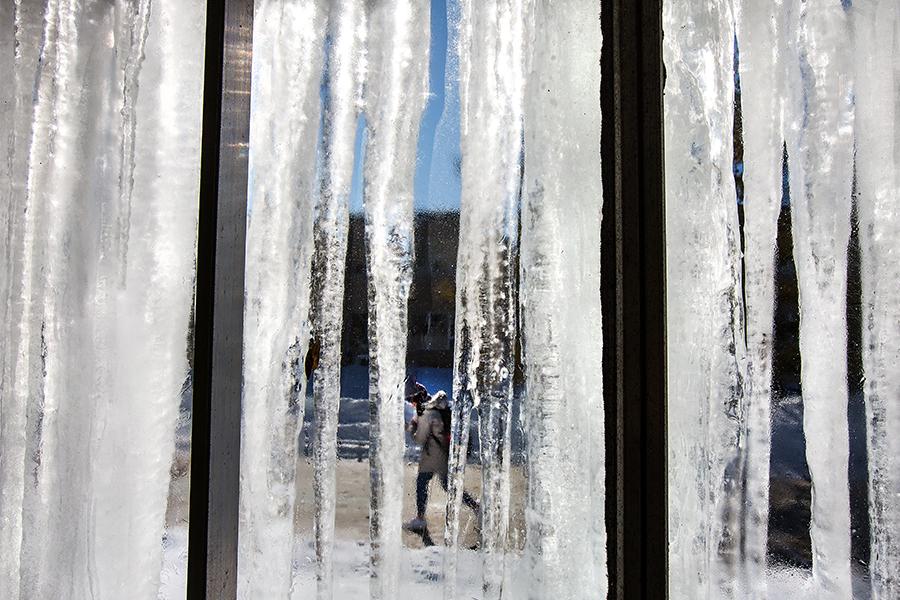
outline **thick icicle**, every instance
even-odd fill
[[[365,19],[364,6],[356,0],[344,0],[332,4],[329,17],[328,34],[331,40],[327,71],[327,93],[324,111],[322,182],[314,236],[312,327],[321,352],[313,380],[315,423],[313,434],[315,510],[315,539],[317,562],[317,598],[328,600],[333,597],[333,553],[335,518],[335,480],[337,453],[337,429],[340,400],[341,338],[345,270],[349,216],[348,204],[354,161],[354,146],[360,105]]]
[[[529,480],[526,508],[529,599],[605,597],[607,587],[606,558],[603,403],[601,366],[602,342],[600,294],[600,227],[602,200],[600,152],[601,122],[599,113],[601,30],[597,6],[577,0],[562,2],[537,0],[527,26],[534,43],[526,95],[525,167],[521,240],[521,308],[527,395],[523,401]]]
[[[854,0],[853,7],[856,67],[855,101],[856,105],[856,160],[863,299],[863,357],[868,430],[869,506],[871,533],[871,558],[870,563],[873,599],[886,600],[900,597],[900,434],[900,305],[900,8],[895,0]]]
[[[732,597],[738,573],[740,494],[744,342],[740,284],[739,234],[733,175],[733,67],[734,30],[731,0],[718,0],[704,3],[664,2],[664,58],[667,67],[665,113],[667,275],[669,499],[670,587],[673,598],[718,599]]]
[[[364,200],[369,287],[370,470],[371,474],[370,527],[372,573],[369,595],[377,600],[392,600],[397,597],[400,560],[403,459],[404,448],[403,415],[408,299],[412,276],[413,230],[413,185],[419,124],[428,88],[430,17],[428,4],[419,0],[385,0],[371,4],[368,34],[368,73],[366,89],[367,131],[364,174]]]
[[[504,562],[509,515],[510,426],[516,331],[515,257],[518,244],[518,219],[521,182],[522,130],[524,84],[525,0],[512,0],[492,3],[464,1],[460,29],[460,58],[462,185],[457,283],[457,327],[460,333],[455,372],[461,376],[456,385],[459,400],[458,421],[452,452],[454,459],[447,536],[448,581],[444,598],[455,598],[452,581],[455,577],[455,553],[466,454],[460,434],[467,431],[471,406],[478,408],[482,474],[482,511],[483,593],[485,598],[501,598],[504,585]]]
[[[785,33],[782,28],[780,0],[772,4],[749,0],[741,0],[741,17],[738,28],[744,155],[743,153],[746,331],[748,350],[746,392],[746,464],[744,520],[744,586],[747,598],[766,599],[766,555],[768,536],[771,391],[774,306],[775,253],[778,217],[781,205],[782,184]]]
[[[7,343],[4,358],[2,413],[2,451],[0,455],[0,471],[3,503],[2,538],[4,550],[4,576],[0,583],[3,597],[20,598],[20,588],[25,582],[20,560],[25,525],[34,517],[23,509],[37,501],[32,470],[34,454],[27,451],[33,445],[34,435],[28,435],[27,416],[34,406],[28,400],[41,394],[41,320],[33,299],[40,298],[40,281],[37,276],[42,265],[41,253],[46,240],[46,212],[40,203],[34,201],[31,151],[33,138],[45,152],[52,118],[49,68],[38,70],[39,59],[45,63],[53,62],[56,50],[55,21],[45,21],[45,12],[56,11],[56,2],[43,3],[22,1],[16,3],[15,108],[13,118],[13,150],[11,158],[10,217],[7,232],[9,252],[5,273],[8,278],[6,327]]]
[[[838,0],[813,0],[794,4],[789,30],[795,34],[787,79],[792,83],[789,109],[790,128],[787,132],[795,264],[797,268],[800,308],[800,339],[806,454],[812,482],[811,533],[814,585],[822,599],[844,599],[852,597],[850,573],[850,521],[848,479],[849,452],[846,345],[847,341],[846,304],[847,251],[850,227],[850,200],[853,172],[853,113],[851,97],[851,54],[844,48],[851,38],[848,17]]]
[[[96,566],[90,562],[93,491],[91,473],[95,439],[92,435],[99,400],[110,384],[108,368],[99,359],[110,350],[106,332],[98,331],[100,324],[116,317],[108,302],[107,263],[101,264],[104,237],[111,228],[103,213],[109,211],[112,188],[104,178],[118,174],[116,161],[107,152],[109,142],[117,143],[112,124],[116,82],[106,78],[115,72],[114,56],[107,45],[94,54],[88,51],[97,39],[113,39],[114,31],[110,6],[84,5],[68,0],[48,3],[36,115],[26,193],[29,210],[35,210],[35,222],[45,215],[46,221],[34,234],[46,232],[46,242],[35,238],[25,246],[33,253],[30,303],[33,307],[30,345],[40,344],[41,372],[34,363],[30,366],[26,468],[28,476],[24,502],[21,594],[25,597],[89,597]],[[110,171],[105,173],[98,167],[110,160]],[[80,207],[82,196],[95,200]],[[95,108],[84,112],[83,105]]]
[[[302,371],[309,335],[309,293],[316,159],[326,2],[322,0],[264,0],[257,3],[254,28],[249,199],[251,212],[248,225],[244,339],[244,382],[241,469],[241,528],[239,558],[239,594],[241,598],[288,598],[291,590],[294,531],[295,479],[299,432],[302,425],[306,382]]]
[[[18,256],[11,263],[22,279],[9,306],[18,319],[17,343],[19,350],[12,375],[26,413],[19,594],[22,597],[156,598],[178,395],[187,371],[186,340],[193,268],[191,256],[195,236],[204,6],[201,2],[156,2],[152,21],[147,11],[139,23],[122,15],[132,13],[124,3],[54,1],[46,3],[40,69],[25,44],[18,59],[13,194],[28,216],[12,224]],[[130,253],[136,269],[127,272],[112,240],[120,223],[119,183],[125,175],[120,152],[124,126],[123,105],[135,108],[131,119],[135,155],[144,158],[135,172],[134,196],[142,199],[136,231],[141,232]],[[117,42],[141,29],[152,39],[154,67],[134,77],[135,86],[128,87]],[[36,14],[21,4],[17,20],[24,40],[32,31]],[[33,116],[30,145],[20,144],[26,118]],[[137,96],[137,77],[152,79],[143,83],[158,91]],[[27,108],[37,80],[37,101],[32,114]]]
[[[9,226],[10,208],[10,194],[11,160],[13,149],[13,120],[15,100],[15,87],[14,83],[15,63],[15,5],[10,2],[0,3],[0,78],[7,83],[0,92],[0,155],[7,157],[0,166],[0,264],[4,267],[9,264],[9,240],[7,234]],[[5,323],[7,305],[6,301],[9,281],[6,277],[0,277],[0,323]],[[0,357],[4,357],[7,340],[6,335],[0,335]],[[2,395],[2,362],[0,362],[0,399]]]
[[[23,102],[22,85],[23,55],[37,55],[40,41],[42,12],[30,6],[36,17],[29,20],[27,28],[23,22],[20,7],[6,1],[0,9],[0,67],[5,85],[0,109],[1,129],[8,136],[3,139],[5,160],[0,178],[0,292],[0,401],[0,504],[3,508],[0,520],[0,547],[5,548],[0,558],[0,597],[19,600],[19,559],[22,530],[22,504],[24,480],[25,422],[25,405],[27,391],[17,389],[14,384],[16,359],[21,340],[19,336],[23,305],[21,298],[24,292],[22,274],[24,258],[22,248],[23,221],[30,216],[25,214],[20,173],[24,171],[23,164],[22,139],[29,139],[31,117],[22,118],[25,108],[31,109],[31,93],[27,96],[27,103]],[[34,66],[37,61],[32,61],[31,85],[29,92],[33,92]]]

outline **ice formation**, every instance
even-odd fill
[[[606,591],[606,556],[603,404],[601,363],[602,343],[600,295],[600,225],[602,201],[600,150],[600,55],[602,39],[598,6],[575,0],[563,3],[540,0],[534,2],[526,24],[531,55],[526,71],[525,120],[525,165],[521,223],[520,305],[526,392],[522,408],[525,431],[529,486],[526,504],[527,598],[603,598]]]
[[[316,175],[316,137],[318,133],[320,104],[319,89],[322,69],[326,6],[325,0],[304,0],[288,3],[275,0],[258,2],[254,20],[254,53],[251,102],[249,199],[250,211],[247,237],[244,322],[244,371],[241,464],[241,520],[239,558],[239,595],[243,598],[287,598],[291,588],[294,539],[295,476],[299,433],[303,418],[306,379],[302,371],[309,337],[310,274]]]
[[[371,598],[379,600],[389,600],[397,597],[400,562],[401,532],[404,403],[403,388],[405,374],[408,298],[412,279],[413,223],[413,185],[419,124],[428,89],[428,67],[430,32],[429,5],[418,0],[387,0],[371,5],[368,17],[368,45],[365,108],[367,123],[364,176],[364,202],[369,285],[370,464],[371,474],[370,534],[372,546]]]
[[[459,42],[461,117],[462,182],[457,282],[456,336],[462,342],[457,345],[455,393],[457,400],[454,434],[451,444],[453,477],[446,540],[448,548],[445,598],[455,598],[455,557],[471,408],[478,409],[482,475],[481,549],[483,556],[483,598],[500,598],[503,593],[509,512],[510,435],[516,329],[515,259],[518,249],[518,222],[522,172],[522,161],[525,31],[525,3],[521,0],[492,3],[462,2]]]
[[[664,58],[667,66],[665,120],[667,276],[669,498],[670,589],[673,598],[731,598],[737,574],[740,527],[736,520],[739,513],[742,427],[745,348],[740,290],[739,235],[732,164],[733,80],[734,27],[731,0],[719,0],[702,4],[667,1],[664,5]]]
[[[187,332],[192,293],[194,242],[196,233],[205,3],[199,2],[80,2],[4,2],[0,38],[6,51],[15,35],[15,59],[6,53],[0,60],[12,95],[12,107],[3,113],[9,146],[8,179],[2,193],[11,207],[2,242],[6,285],[3,289],[2,444],[0,471],[3,505],[0,595],[4,598],[90,597],[97,598],[155,598],[158,592],[164,522],[180,390],[187,373]]]
[[[364,65],[365,17],[364,5],[354,0],[331,3],[328,23],[327,94],[324,105],[321,170],[322,178],[314,235],[312,324],[314,338],[320,350],[319,363],[313,374],[315,425],[313,434],[315,509],[315,538],[317,566],[317,597],[326,600],[333,597],[333,556],[335,517],[335,478],[337,454],[337,429],[340,400],[341,334],[343,315],[344,281],[349,215],[348,204],[353,170],[354,150]]]
[[[772,3],[740,0],[737,33],[740,42],[739,57],[743,122],[744,242],[744,292],[746,316],[747,370],[744,389],[746,434],[744,566],[743,579],[748,598],[763,600],[767,597],[765,576],[769,513],[769,466],[770,462],[772,353],[775,299],[775,254],[778,216],[781,208],[784,126],[786,37],[784,31],[782,0]]]
[[[873,600],[884,600],[900,597],[900,439],[900,332],[900,177],[900,8],[894,0],[854,0],[852,10],[855,47],[856,180],[862,262],[861,271],[863,295],[863,357],[868,430],[869,500],[871,536],[870,570]]]
[[[813,556],[813,580],[824,598],[849,598],[852,594],[850,575],[850,520],[848,479],[849,441],[847,413],[846,306],[847,249],[850,229],[850,206],[853,171],[853,110],[851,102],[851,55],[844,47],[851,38],[848,16],[839,2],[818,1],[799,4],[788,25],[795,53],[787,72],[791,87],[788,105],[789,130],[787,139],[790,173],[794,251],[800,299],[800,340],[806,452],[813,487],[810,532]]]
[[[742,464],[744,476],[735,481],[728,471],[680,472],[691,461],[683,440],[694,446],[695,465],[734,444],[730,432],[723,441],[708,424],[681,424],[679,389],[704,366],[687,364],[684,349],[697,346],[672,333],[740,309],[740,301],[728,300],[710,314],[691,313],[703,302],[701,293],[687,300],[685,283],[703,272],[703,267],[680,270],[683,255],[694,265],[738,264],[733,245],[698,258],[709,244],[694,245],[712,226],[687,236],[679,227],[686,205],[697,206],[717,195],[718,211],[730,204],[726,167],[730,161],[731,116],[716,121],[732,100],[728,73],[717,67],[731,62],[710,51],[731,45],[731,24],[724,18],[707,30],[706,8],[667,3],[665,17],[668,76],[666,95],[668,239],[690,239],[692,244],[669,243],[670,445],[670,497],[684,498],[689,489],[709,498],[735,485],[744,487],[745,505],[728,505],[744,514],[738,556],[723,554],[731,535],[702,539],[709,532],[727,534],[732,515],[683,502],[671,504],[672,588],[676,595],[765,597],[768,487],[769,413],[775,231],[779,207],[781,148],[785,143],[789,162],[795,262],[797,266],[801,316],[800,334],[806,456],[813,485],[811,532],[813,567],[807,586],[822,598],[852,598],[850,538],[846,295],[851,196],[855,177],[860,224],[863,297],[863,359],[867,413],[872,548],[871,583],[873,598],[893,598],[900,592],[900,550],[896,533],[900,524],[898,446],[890,432],[898,425],[897,394],[900,387],[892,366],[900,356],[896,243],[900,229],[897,205],[898,183],[897,114],[900,91],[900,17],[896,3],[879,0],[801,2],[786,0],[763,6],[748,0],[737,4],[744,142],[745,280],[746,322],[730,326],[735,343],[718,348],[716,361],[734,356],[744,338],[747,344],[746,374],[741,387],[741,362],[738,356],[736,385],[719,398],[699,403],[704,412],[734,403],[738,438],[737,466]],[[687,181],[706,170],[705,152],[719,146],[718,171],[683,196]],[[731,297],[742,282],[734,276],[721,287]],[[714,552],[695,562],[697,544]],[[730,2],[721,1],[717,9],[727,15]],[[727,323],[713,326],[720,332],[728,331]]]

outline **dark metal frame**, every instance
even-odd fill
[[[602,91],[604,204],[602,236],[602,286],[604,325],[604,390],[607,431],[607,515],[610,597],[622,600],[664,600],[668,595],[666,428],[665,231],[663,108],[664,70],[662,56],[662,0],[602,0],[604,46]]]
[[[193,418],[187,596],[192,599],[236,599],[240,445],[240,405],[241,401],[244,274],[248,167],[253,0],[208,0],[202,130],[202,143],[193,372]]]
[[[610,598],[664,600],[667,596],[665,241],[663,126],[662,0],[600,0],[604,41],[602,94],[604,203],[602,233],[602,292],[604,321],[604,386],[607,432],[607,516]],[[246,218],[253,0],[208,0],[196,296],[191,494],[188,569],[188,599],[236,599],[240,442],[240,417],[244,260]]]

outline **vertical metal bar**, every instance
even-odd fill
[[[610,598],[664,600],[667,596],[668,564],[667,539],[665,260],[665,234],[663,108],[664,67],[662,60],[662,0],[602,0],[604,34],[603,143],[605,209],[603,231],[604,363],[607,406],[608,471],[616,474],[608,478],[607,518],[609,537]]]
[[[191,599],[236,599],[239,484],[244,268],[246,223],[253,2],[249,0],[212,0],[208,1],[202,130],[202,143],[195,322],[194,331],[192,463],[189,536],[187,597]]]

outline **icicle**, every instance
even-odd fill
[[[20,574],[11,597],[153,598],[158,594],[162,539],[179,392],[186,373],[186,333],[191,294],[199,148],[202,2],[178,3],[178,15],[192,17],[176,23],[170,0],[157,1],[156,36],[181,30],[176,45],[161,42],[154,73],[166,72],[160,84],[180,103],[174,111],[152,93],[143,98],[124,86],[125,72],[117,67],[115,43],[119,36],[132,34],[134,25],[121,20],[123,5],[62,0],[47,3],[40,66],[30,57],[35,14],[19,6],[21,44],[17,58],[17,96],[14,168],[23,167],[24,186],[12,185],[25,215],[11,226],[18,258],[10,262],[23,279],[9,306],[20,322],[15,341],[19,349],[11,374],[17,395],[11,408],[26,407],[26,422],[15,424],[25,432],[24,444]],[[119,218],[116,207],[121,176],[122,105],[135,106],[135,153],[145,158],[135,176],[141,181],[140,240],[134,244],[133,262],[141,268],[128,274],[123,289],[116,289],[124,257],[111,249]],[[183,142],[171,149],[181,152],[157,155],[173,138]],[[37,104],[27,110],[37,80]],[[160,133],[176,125],[172,139]],[[30,128],[30,145],[19,141]],[[165,169],[165,189],[159,182]]]
[[[606,555],[602,373],[602,339],[600,293],[600,227],[602,200],[600,152],[601,124],[599,111],[601,30],[597,6],[575,0],[562,3],[536,0],[527,28],[534,41],[526,97],[525,167],[521,240],[521,297],[526,389],[522,410],[525,422],[529,483],[526,511],[529,598],[597,598],[606,594]]]
[[[734,32],[731,0],[718,0],[706,3],[668,2],[664,3],[664,57],[667,68],[665,114],[667,270],[669,481],[670,590],[674,598],[732,598],[738,569],[740,494],[744,343],[740,284],[739,239],[735,188],[732,173],[733,149],[733,62]]]
[[[856,114],[856,159],[860,239],[862,248],[863,324],[863,357],[868,430],[869,508],[871,532],[871,571],[872,593],[875,600],[900,598],[900,457],[900,436],[900,373],[897,366],[900,362],[900,178],[900,18],[900,10],[895,0],[854,0],[852,8],[854,25],[856,72],[855,94]]]
[[[335,518],[335,478],[337,454],[337,429],[340,400],[341,338],[345,270],[349,216],[348,204],[354,161],[354,147],[360,103],[365,17],[363,5],[355,0],[343,0],[332,5],[329,20],[330,49],[322,144],[324,150],[322,171],[323,179],[314,236],[316,245],[313,260],[313,301],[312,308],[314,335],[321,349],[318,367],[314,371],[314,396],[315,426],[313,434],[315,473],[315,538],[317,561],[318,599],[328,600],[333,597],[333,553]]]
[[[13,128],[15,97],[15,86],[9,83],[14,82],[15,66],[15,16],[14,3],[0,3],[0,80],[7,82],[0,92],[0,154],[6,158],[0,165],[0,268],[5,268],[9,263],[9,241],[7,233],[9,228],[10,210],[10,171],[13,148]],[[5,323],[9,280],[5,277],[0,277],[0,323]],[[0,334],[0,357],[4,357],[7,337]],[[3,397],[2,370],[2,362],[0,362],[0,397]]]
[[[110,243],[105,283],[114,315],[114,331],[104,334],[110,345],[98,359],[106,365],[110,384],[99,395],[96,421],[105,425],[92,452],[96,542],[92,554],[97,571],[95,587],[97,598],[156,598],[159,590],[163,535],[181,389],[188,372],[186,335],[192,307],[194,259],[199,187],[200,137],[205,3],[200,0],[153,0],[151,11],[135,22],[129,9],[121,36],[127,39],[145,35],[145,55],[131,85],[121,86],[129,77],[129,67],[122,64],[117,86],[125,95],[110,106],[110,126],[120,130],[121,141],[132,135],[132,160],[119,159],[119,173],[107,177],[110,212],[105,225]],[[132,176],[133,208],[123,210],[120,183]],[[126,247],[116,247],[116,233],[122,225],[133,233]],[[123,106],[132,106],[132,121],[121,120]],[[120,156],[121,148],[111,145],[104,151],[113,158]],[[111,324],[100,322],[94,326],[102,332]]]
[[[847,15],[838,0],[816,0],[792,6],[793,18],[788,30],[795,33],[795,47],[788,74],[792,86],[789,109],[788,147],[794,247],[800,302],[800,337],[806,454],[813,486],[811,534],[814,585],[821,598],[847,599],[852,596],[850,573],[850,531],[848,473],[849,449],[847,412],[846,315],[846,255],[849,237],[853,150],[853,115],[851,101],[850,57],[844,47],[850,38]]]
[[[398,596],[404,439],[403,428],[403,386],[405,371],[408,296],[412,278],[413,224],[413,182],[419,124],[427,92],[430,31],[429,5],[418,0],[386,0],[372,5],[369,20],[369,73],[366,90],[367,131],[364,176],[364,199],[369,286],[370,396],[370,460],[371,482],[370,524],[372,575],[369,591],[373,599],[392,600]]]
[[[47,5],[25,1],[16,3],[15,17],[16,29],[14,136],[11,160],[10,219],[7,232],[9,255],[5,273],[8,278],[6,331],[7,343],[3,367],[3,397],[1,418],[0,485],[3,502],[2,534],[4,569],[0,582],[2,597],[20,598],[20,583],[24,583],[20,559],[24,525],[32,516],[22,510],[35,500],[32,474],[24,467],[33,463],[33,454],[29,455],[27,449],[34,436],[26,436],[26,414],[33,408],[28,399],[39,394],[41,350],[41,322],[31,299],[37,297],[38,282],[36,276],[41,267],[40,252],[45,240],[45,211],[33,200],[34,192],[26,193],[29,181],[33,180],[29,167],[33,138],[44,144],[48,138],[51,99],[49,67],[41,70],[41,85],[36,89],[39,57],[46,62],[52,61],[55,54],[55,21],[45,22],[45,7],[50,17],[55,9],[55,1]]]
[[[454,458],[447,540],[448,583],[444,597],[452,599],[459,514],[466,455],[460,434],[467,433],[471,406],[479,409],[479,432],[482,466],[482,512],[483,592],[485,598],[500,598],[504,585],[504,562],[509,515],[510,423],[516,335],[515,257],[518,243],[518,208],[520,195],[524,80],[524,0],[512,0],[497,3],[463,2],[460,39],[462,184],[460,241],[457,272],[459,341],[456,372],[462,376],[455,386],[459,394],[457,437],[452,452]]]
[[[782,0],[773,5],[752,0],[741,0],[741,18],[738,29],[744,154],[743,153],[746,332],[748,350],[745,417],[747,430],[746,447],[744,568],[743,579],[747,598],[766,599],[766,554],[768,537],[771,386],[775,291],[774,287],[777,222],[781,206],[784,91],[784,62],[786,33],[782,29]]]
[[[445,600],[456,600],[460,516],[471,425],[472,398],[468,387],[469,369],[472,365],[470,324],[465,316],[469,314],[464,285],[459,276],[465,269],[459,257],[460,245],[458,249],[457,268],[454,350],[453,395],[451,426],[451,438],[448,460],[448,494],[444,535],[445,550],[443,566],[444,585],[443,596]],[[438,147],[444,148],[448,156],[460,156],[460,132],[456,122],[461,113],[460,98],[460,36],[463,23],[461,2],[447,2],[447,54],[444,78],[445,82],[444,109],[436,130],[434,145],[436,156]],[[450,198],[461,198],[461,172],[457,173],[451,160],[432,161],[429,185],[430,191],[439,189]],[[466,223],[461,215],[460,226]]]
[[[6,381],[6,366],[10,355],[6,352],[11,342],[8,325],[10,280],[9,273],[13,254],[11,245],[10,224],[15,214],[11,186],[11,165],[14,149],[14,114],[16,87],[9,84],[15,80],[15,6],[10,2],[0,4],[0,80],[7,82],[0,92],[0,150],[5,159],[0,167],[0,270],[0,340],[0,506],[4,506],[0,526],[0,544],[5,550],[0,560],[0,597],[15,600],[18,596],[18,558],[21,511],[21,445],[19,441],[24,427],[23,412],[12,403],[11,388]],[[19,473],[13,472],[16,457],[18,459]],[[16,586],[15,593],[10,587]]]
[[[250,171],[244,339],[244,386],[241,466],[241,526],[239,564],[239,595],[243,598],[288,598],[291,588],[294,535],[295,475],[299,432],[302,425],[306,382],[301,370],[308,340],[309,289],[316,158],[325,13],[325,0],[280,1],[267,0],[257,3],[254,24]]]
[[[116,250],[119,256],[120,274],[120,286],[125,284],[132,204],[132,198],[134,190],[136,115],[135,104],[138,94],[140,73],[145,57],[145,47],[149,29],[151,0],[117,0],[117,10],[121,27],[116,38],[117,54],[123,62],[123,103],[121,108],[122,124],[122,133],[120,162],[122,166],[119,184],[119,196],[117,210],[119,214],[119,223],[115,241]]]
[[[79,302],[64,300],[87,295],[90,282],[77,283],[66,277],[67,260],[60,247],[68,234],[81,241],[77,214],[72,201],[77,192],[85,152],[76,146],[82,117],[89,128],[101,128],[101,109],[87,116],[77,113],[78,98],[74,94],[88,77],[77,28],[83,12],[66,0],[48,2],[26,188],[26,204],[32,216],[25,224],[24,250],[29,254],[24,286],[27,320],[22,325],[21,340],[29,349],[19,359],[16,388],[26,394],[27,412],[26,453],[21,566],[21,597],[88,596],[89,592],[86,544],[77,542],[86,538],[88,524],[89,462],[86,431],[94,419],[94,391],[71,379],[65,355],[72,351],[72,366],[84,373],[91,373],[92,351],[86,332],[91,317],[79,314]],[[98,259],[90,245],[78,245],[77,258],[90,265]],[[59,428],[59,419],[69,417],[66,401],[80,408],[73,422]],[[100,37],[102,24],[95,21],[80,32]],[[85,219],[96,218],[93,205],[89,206]],[[97,151],[89,140],[86,152]],[[63,513],[68,517],[64,527],[60,521]],[[96,96],[91,99],[99,104],[103,101]]]

